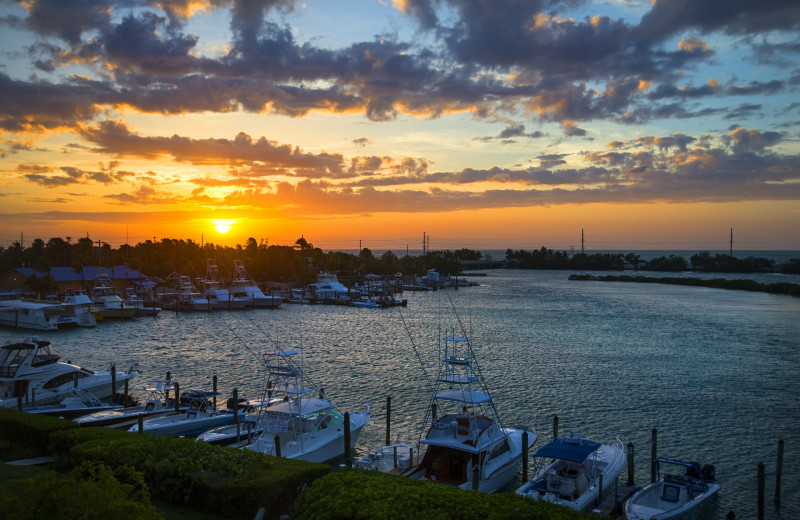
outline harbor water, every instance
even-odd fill
[[[131,386],[131,392],[170,371],[183,389],[210,388],[215,374],[223,403],[235,387],[243,397],[261,397],[264,383],[263,354],[281,347],[300,350],[305,371],[342,408],[367,402],[375,409],[356,446],[356,455],[384,444],[386,433],[386,398],[391,395],[391,441],[417,442],[429,397],[428,380],[437,372],[437,337],[451,327],[463,327],[472,341],[484,377],[505,426],[533,426],[540,436],[534,449],[552,437],[553,416],[558,416],[560,434],[572,429],[584,436],[601,438],[613,434],[635,447],[635,481],[642,486],[650,480],[651,430],[658,429],[657,455],[714,464],[722,489],[708,511],[707,519],[722,520],[730,510],[739,518],[756,518],[758,462],[766,465],[766,519],[800,518],[798,450],[800,443],[800,299],[762,293],[669,285],[568,280],[569,271],[491,270],[474,287],[402,294],[409,306],[384,309],[284,304],[282,308],[204,313],[162,312],[157,318],[105,321],[96,327],[37,334],[52,342],[66,359],[91,369],[105,369],[113,361],[121,371],[137,360],[142,374]],[[780,507],[773,504],[778,440],[785,440]],[[36,333],[0,328],[2,344]],[[776,275],[775,281],[800,282],[800,278]]]

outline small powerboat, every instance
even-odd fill
[[[625,509],[626,519],[631,520],[689,520],[702,518],[702,505],[720,490],[720,485],[715,482],[715,467],[708,463],[702,466],[696,462],[687,462],[662,458],[655,459],[656,481],[635,492],[627,502]],[[663,473],[664,466],[678,469],[678,473]]]

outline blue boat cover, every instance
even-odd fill
[[[601,444],[590,440],[580,439],[576,442],[565,438],[559,438],[552,441],[538,450],[534,456],[541,457],[561,459],[578,463],[582,463],[595,451],[601,446]]]

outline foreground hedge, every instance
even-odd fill
[[[53,446],[62,456],[61,463],[71,466],[97,461],[112,468],[127,465],[141,472],[153,496],[232,518],[252,518],[262,505],[267,511],[266,518],[276,518],[287,513],[294,500],[315,480],[330,472],[330,466],[301,461],[275,458],[250,451],[214,446],[189,439],[179,439],[139,435],[100,428],[84,428],[53,433]]]
[[[293,506],[291,514],[292,520],[352,520],[361,519],[404,520],[416,518],[430,520],[493,520],[510,519],[547,520],[572,520],[582,518],[578,513],[566,508],[505,493],[491,495],[469,490],[461,490],[447,485],[417,480],[370,471],[351,469],[333,473],[318,480],[300,496]]]
[[[0,455],[1,460],[11,460],[15,458],[40,456],[49,454],[50,438],[52,433],[60,430],[78,428],[76,423],[53,417],[42,415],[23,413],[15,409],[0,407],[0,440],[9,445],[14,445],[19,449],[3,449]]]

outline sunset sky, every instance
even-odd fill
[[[327,0],[296,2],[289,0],[0,0],[0,246],[37,238],[89,236],[115,246],[168,237],[235,245],[252,238],[288,246],[301,236],[322,249],[420,249],[425,232],[433,249],[579,248],[583,229],[588,250],[665,249],[728,250],[732,227],[736,249],[800,249],[800,2],[789,0]]]

